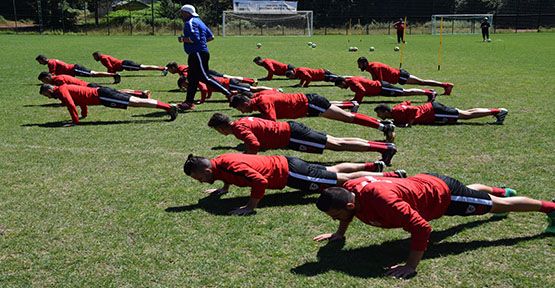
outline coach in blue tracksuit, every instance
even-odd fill
[[[194,97],[197,90],[198,82],[201,81],[221,92],[229,98],[230,92],[218,82],[208,75],[209,71],[209,63],[210,54],[206,43],[214,39],[212,31],[205,25],[196,12],[194,6],[188,4],[182,6],[180,10],[181,17],[184,20],[183,35],[178,38],[179,42],[183,42],[185,52],[188,54],[188,64],[189,68],[188,75],[188,84],[186,100],[177,107],[183,110],[187,110],[194,109]]]

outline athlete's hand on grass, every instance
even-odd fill
[[[228,191],[228,190],[220,188],[221,189],[208,189],[204,191],[206,193],[210,195],[211,196],[221,196],[229,192]]]
[[[346,238],[342,235],[340,235],[333,233],[326,233],[317,236],[313,238],[314,241],[318,241],[318,242],[326,240],[333,241],[342,240]]]
[[[414,277],[417,273],[415,269],[405,264],[397,264],[399,265],[392,266],[388,268],[385,274],[388,276],[391,276],[395,278],[404,279],[408,279]]]
[[[254,213],[254,209],[252,209],[246,206],[242,206],[242,207],[237,208],[231,211],[230,214],[233,215],[243,216],[250,215]]]

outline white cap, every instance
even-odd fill
[[[195,7],[189,4],[185,4],[187,5],[183,5],[180,9],[180,11],[189,13],[190,14],[193,16],[197,17],[199,16],[196,12],[196,11]]]

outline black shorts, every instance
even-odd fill
[[[92,74],[91,70],[85,67],[78,64],[75,64],[73,69],[75,74],[75,76],[90,77],[92,76]]]
[[[224,77],[224,74],[221,73],[214,70],[208,70],[208,74],[211,76],[216,77]]]
[[[450,189],[451,197],[451,201],[445,214],[445,215],[454,216],[482,215],[490,212],[492,205],[491,197],[488,193],[471,189],[466,186],[457,180],[447,176],[435,174],[428,174],[438,178],[445,182]]]
[[[321,191],[329,187],[336,186],[337,184],[337,175],[333,172],[327,171],[325,166],[317,164],[308,163],[300,159],[293,157],[286,157],[288,161],[289,174],[287,182],[287,186],[304,191],[310,191],[312,192]]]
[[[251,86],[249,84],[243,83],[236,79],[230,79],[230,90],[235,90],[243,92],[250,92],[250,90]]]
[[[408,80],[410,77],[410,73],[407,71],[403,69],[399,69],[400,71],[400,77],[398,82],[401,86],[402,85],[406,84]]]
[[[459,117],[459,113],[457,109],[452,107],[446,106],[438,102],[432,102],[432,106],[434,110],[435,118],[435,122],[438,123],[455,123]]]
[[[379,94],[379,95],[386,96],[402,96],[404,91],[403,88],[397,87],[393,85],[386,81],[381,81],[382,88]]]
[[[90,83],[86,86],[92,88],[97,88],[101,87],[99,84],[95,83]]]
[[[327,134],[316,131],[300,123],[292,121],[288,121],[290,128],[291,134],[290,141],[287,147],[290,149],[303,152],[314,153],[322,154],[325,148],[327,141]]]
[[[307,97],[308,101],[308,116],[318,116],[325,112],[326,111],[331,107],[331,103],[324,97],[317,94],[306,94],[305,96]]]
[[[129,103],[130,95],[122,93],[118,91],[108,87],[98,87],[98,92],[102,105],[107,107],[114,108],[127,109]]]
[[[137,71],[141,69],[141,67],[140,69],[141,64],[136,63],[130,60],[123,60],[122,64],[122,68],[127,71]]]

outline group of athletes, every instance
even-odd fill
[[[397,152],[395,128],[423,124],[451,124],[460,119],[494,116],[497,124],[503,124],[509,110],[502,108],[475,108],[463,110],[443,105],[436,101],[437,93],[434,89],[405,89],[395,85],[419,85],[443,88],[443,95],[451,95],[453,87],[452,83],[421,79],[402,69],[398,69],[360,57],[357,61],[358,69],[369,72],[371,77],[341,76],[324,69],[298,67],[267,58],[255,57],[253,62],[267,70],[267,76],[257,79],[227,75],[208,69],[209,53],[207,43],[215,38],[209,28],[201,21],[192,5],[185,5],[179,10],[184,22],[183,35],[178,38],[188,56],[187,65],[170,62],[166,66],[142,65],[129,60],[121,60],[95,51],[92,56],[107,68],[107,72],[96,72],[77,64],[69,64],[40,55],[35,59],[41,64],[48,65],[49,72],[40,72],[40,94],[60,100],[70,111],[73,126],[87,116],[87,105],[98,105],[125,109],[129,106],[155,108],[167,111],[172,121],[176,119],[177,113],[195,109],[215,92],[221,92],[228,100],[230,106],[243,113],[256,112],[260,115],[234,119],[222,113],[214,113],[207,125],[223,135],[233,135],[244,143],[245,153],[227,153],[211,159],[190,154],[185,161],[183,168],[185,174],[203,183],[224,182],[222,187],[205,191],[216,199],[229,191],[231,185],[251,188],[249,201],[243,206],[230,210],[233,215],[252,215],[268,189],[282,189],[287,187],[320,194],[315,206],[340,223],[336,232],[316,236],[313,240],[342,240],[354,217],[369,225],[385,228],[402,228],[411,234],[410,253],[405,263],[389,267],[385,274],[401,278],[413,277],[427,247],[432,228],[428,221],[447,215],[480,215],[488,213],[529,212],[547,213],[550,223],[545,232],[555,233],[555,203],[517,196],[515,189],[478,184],[466,185],[450,177],[437,174],[420,174],[408,177],[404,170],[384,171]],[[84,81],[73,76],[114,77],[114,83],[120,83],[119,71],[156,70],[179,75],[178,87],[187,92],[186,100],[176,106],[152,99],[149,90],[115,89]],[[340,163],[330,167],[283,155],[257,155],[260,150],[289,149],[311,153],[322,153],[326,149],[336,151],[378,152],[380,160],[362,163]],[[297,121],[277,121],[281,119],[294,119],[317,116],[376,129],[384,133],[385,141],[375,141],[359,138],[340,138],[310,128]],[[330,101],[321,95],[309,93],[284,93],[279,89],[259,86],[259,81],[271,81],[277,75],[301,81],[293,87],[307,87],[314,81],[325,81],[343,89],[350,89],[354,94],[352,99],[345,101]],[[365,96],[379,96],[393,97],[425,95],[428,103],[416,106],[407,101],[391,107],[382,103],[373,109],[381,120],[357,112]],[[201,99],[195,102],[196,91],[201,91]],[[81,107],[81,118],[77,112],[76,105]]]

